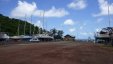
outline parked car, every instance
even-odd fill
[[[39,39],[37,38],[34,38],[30,39],[30,42],[39,42]]]

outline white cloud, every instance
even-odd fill
[[[84,0],[76,0],[74,1],[69,4],[68,3],[68,8],[70,8],[74,9],[79,10],[83,9],[87,7],[86,1]]]
[[[44,12],[44,16],[47,17],[61,17],[65,16],[69,14],[70,13],[63,8],[58,8],[57,10],[54,6],[49,10],[45,11],[42,10],[38,10],[33,14],[37,16],[43,16],[39,14],[41,13],[42,15]]]
[[[64,21],[64,25],[74,25],[74,21],[72,19],[68,19]]]
[[[12,10],[11,15],[13,17],[25,17],[25,15],[30,16],[32,13],[33,15],[33,11],[34,13],[37,8],[36,4],[37,3],[33,2],[31,4],[25,1],[18,1],[18,6]]]
[[[39,27],[42,28],[42,24],[40,20],[39,20],[35,23],[34,24],[34,25]]]
[[[108,5],[109,7],[109,14],[112,15],[113,15],[113,3],[109,4],[107,0],[98,0],[99,4],[100,13],[96,14],[93,14],[94,17],[99,16],[108,15]]]
[[[63,8],[55,8],[54,6],[50,9],[46,11],[38,9],[36,8],[38,8],[35,2],[29,3],[25,1],[18,1],[18,3],[17,7],[12,10],[11,13],[11,17],[25,17],[25,15],[30,16],[30,15],[42,17],[44,12],[44,16],[47,17],[61,17],[65,16],[69,14],[70,13]]]
[[[69,32],[73,32],[77,29],[74,28],[71,28],[70,30],[69,28]]]

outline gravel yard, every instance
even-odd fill
[[[38,43],[22,44],[17,44],[5,45],[1,45],[0,48],[0,64],[113,64],[113,48],[111,47],[106,47],[102,45],[90,43],[86,43],[70,42],[62,41],[60,42],[48,42]]]

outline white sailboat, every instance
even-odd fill
[[[26,35],[26,16],[25,14],[25,19],[24,30],[24,35],[20,35],[22,41],[28,41],[33,37],[30,35]],[[30,29],[31,29],[31,28],[30,27]]]
[[[26,23],[25,21],[24,27],[24,35],[20,35],[19,31],[20,33],[20,22],[19,20],[17,31],[17,36],[14,36],[10,37],[10,39],[15,40],[28,41],[33,37],[30,36],[25,34],[26,33],[25,29],[26,31]]]
[[[34,35],[34,37],[39,39],[41,41],[50,41],[54,39],[53,37],[48,35],[48,34],[44,32],[41,34],[40,33],[40,28],[39,30],[39,34]],[[43,30],[44,28],[44,20],[45,22],[44,17],[45,12],[43,12],[43,20],[42,18],[43,24]]]
[[[35,35],[35,25],[33,29],[33,34],[31,34],[31,25],[30,27],[30,35],[32,35],[32,38],[28,41],[33,42],[39,42],[40,41]],[[32,22],[32,15],[31,17],[31,24]]]

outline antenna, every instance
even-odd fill
[[[110,22],[111,24],[110,18],[110,14],[109,5],[109,3],[108,5],[108,14],[109,26],[110,28]],[[108,3],[110,2],[109,1],[109,0],[108,1]]]

